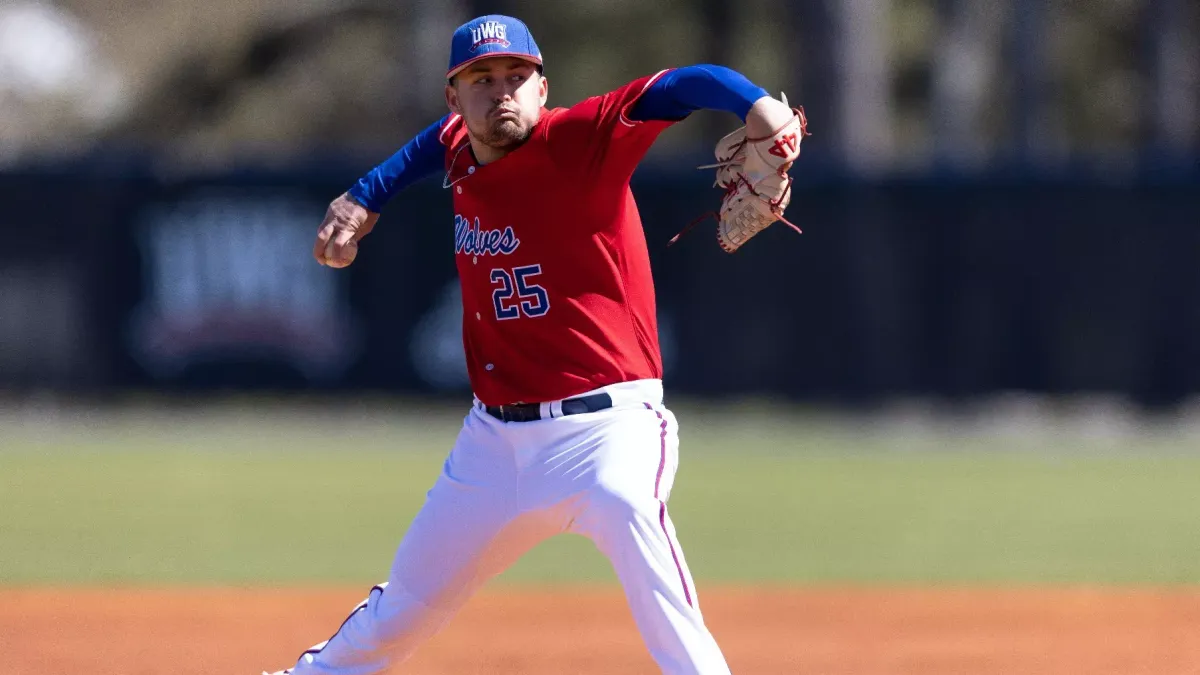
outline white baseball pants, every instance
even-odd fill
[[[730,673],[719,648],[704,624],[694,585],[666,508],[678,462],[678,437],[675,416],[663,406],[660,380],[641,380],[601,388],[613,398],[612,409],[527,422],[503,422],[485,413],[477,400],[467,417],[440,475],[399,546],[387,583],[376,586],[329,640],[306,651],[291,671],[292,675],[364,675],[381,672],[408,659],[420,645],[438,632],[475,591],[538,543],[556,534],[571,532],[588,536],[612,563],[644,641],[662,671],[672,675],[714,675]],[[562,409],[543,404],[543,411]]]

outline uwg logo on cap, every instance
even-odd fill
[[[506,36],[506,25],[497,21],[487,21],[471,29],[472,45],[470,50],[475,51],[481,46],[487,44],[498,44],[505,48],[511,45]]]

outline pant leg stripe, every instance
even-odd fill
[[[660,485],[666,462],[666,449],[667,421],[661,412],[655,409],[651,403],[645,401],[644,406],[649,410],[653,410],[661,421],[660,444],[660,460],[654,486],[654,497],[659,501],[660,507],[659,518],[660,526],[666,539],[684,591],[685,597],[689,606],[693,606],[690,589],[671,538],[666,526],[666,503],[659,498]]]
[[[653,411],[661,421],[660,444],[660,462],[658,468],[654,486],[654,497],[658,500],[661,480],[664,471],[666,459],[666,448],[667,422],[662,413],[654,408],[651,403],[646,402],[644,405],[647,409]]]
[[[684,573],[671,538],[666,525],[666,504],[660,500],[660,508],[659,519],[662,530],[667,540],[684,592],[686,601],[690,607],[694,607],[692,600],[691,593]]]
[[[368,597],[353,609],[339,627],[338,629],[330,639],[307,650],[301,654],[300,660],[307,656],[319,654],[328,644],[355,615],[367,607],[371,596],[377,589],[382,595],[387,584],[374,585],[369,592]]]

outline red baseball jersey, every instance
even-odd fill
[[[645,236],[629,182],[634,169],[659,134],[673,123],[666,121],[631,121],[626,114],[640,96],[666,70],[567,108],[544,109],[530,137],[522,146],[491,164],[477,165],[471,152],[464,122],[456,114],[448,118],[439,138],[446,147],[447,180],[453,192],[456,260],[462,289],[464,345],[469,376],[475,395],[487,405],[542,402],[566,398],[609,384],[662,376],[655,298]]]

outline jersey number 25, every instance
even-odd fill
[[[492,294],[493,303],[497,319],[502,320],[517,319],[523,315],[530,318],[544,316],[550,308],[549,298],[546,289],[528,280],[542,273],[540,263],[508,269],[500,268],[493,269],[490,274],[490,280],[495,287]],[[510,303],[515,295],[518,302]]]

